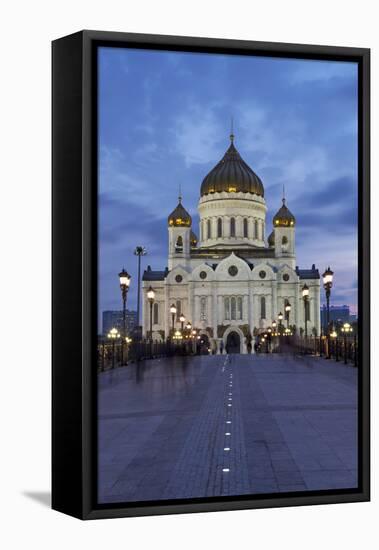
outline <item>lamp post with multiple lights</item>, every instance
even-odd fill
[[[126,308],[127,296],[131,280],[131,277],[124,268],[123,268],[119,275],[120,288],[121,290],[123,305],[123,327],[122,331],[121,362],[122,366],[124,363],[124,343],[126,336]]]
[[[331,291],[333,284],[333,278],[334,272],[330,269],[330,265],[325,271],[323,274],[323,284],[325,291],[327,307],[326,330],[327,335],[329,331],[330,315],[330,301]]]
[[[147,296],[150,307],[150,336],[149,340],[150,346],[150,357],[152,357],[152,351],[153,335],[152,331],[153,321],[153,307],[155,296],[155,292],[151,286],[150,286],[147,292]]]
[[[116,340],[120,338],[120,334],[116,328],[114,326],[109,332],[107,336],[112,342],[112,369],[116,368],[115,367],[115,344]]]
[[[329,266],[323,274],[323,284],[325,292],[327,305],[327,314],[325,330],[327,339],[327,353],[326,358],[330,358],[330,332],[329,328],[330,318],[330,299],[331,291],[333,283],[333,277],[334,273]]]

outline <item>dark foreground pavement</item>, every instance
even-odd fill
[[[269,355],[236,355],[224,356],[181,357],[149,361],[99,374],[99,503],[114,502],[203,497],[344,488],[357,487],[357,369],[320,358]]]

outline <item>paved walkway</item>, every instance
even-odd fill
[[[269,355],[226,355],[154,360],[99,374],[99,503],[113,502],[255,494],[357,487],[357,369],[320,358]]]

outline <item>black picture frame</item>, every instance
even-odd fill
[[[93,31],[83,31],[54,41],[52,45],[52,69],[53,121],[52,125],[53,235],[53,259],[52,400],[52,508],[81,519],[89,519],[273,507],[367,501],[370,497],[370,211],[369,203],[370,161],[370,50],[359,48],[262,42]],[[359,273],[359,345],[359,489],[309,492],[305,495],[296,493],[276,495],[203,499],[195,501],[145,502],[138,504],[96,505],[96,374],[94,354],[96,349],[97,311],[97,83],[96,49],[102,45],[165,50],[330,60],[354,61],[358,63],[359,85],[359,199],[358,203]]]

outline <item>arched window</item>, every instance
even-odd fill
[[[222,219],[220,218],[218,218],[217,223],[217,237],[222,237]]]
[[[211,221],[209,218],[207,221],[207,239],[211,239]]]
[[[243,316],[243,310],[242,297],[238,297],[237,300],[237,318],[238,320],[242,320]]]
[[[154,303],[153,308],[153,322],[154,324],[158,324],[159,322],[159,307],[158,303]]]
[[[282,239],[282,245],[284,245],[288,244],[288,238],[285,236],[283,236]]]
[[[179,321],[179,318],[181,314],[181,301],[179,300],[176,301],[176,306],[177,310],[176,315],[177,321]]]
[[[258,222],[256,219],[254,222],[254,238],[257,239],[258,239]]]
[[[207,319],[206,310],[207,302],[207,298],[205,297],[201,297],[200,304],[200,318],[203,322],[204,321]]]
[[[230,235],[231,237],[235,237],[236,228],[235,223],[235,218],[231,218],[230,221]]]
[[[232,320],[236,320],[236,299],[237,298],[233,297],[231,299],[231,318]]]
[[[243,223],[243,236],[247,238],[248,236],[248,219],[246,218],[244,218]]]
[[[176,244],[176,248],[175,246],[176,252],[180,252],[183,251],[183,241],[182,236],[179,236],[177,239]]]
[[[266,300],[264,296],[262,296],[260,302],[260,315],[261,319],[266,319]]]
[[[287,251],[288,249],[288,238],[285,236],[283,236],[282,239],[282,251]]]
[[[225,316],[225,320],[230,320],[230,301],[229,297],[226,297],[224,300]]]

